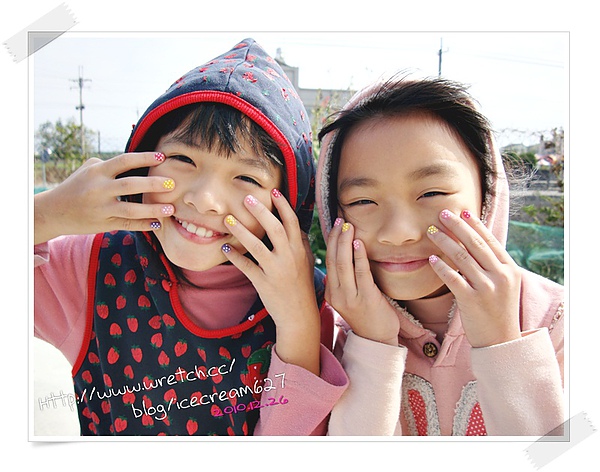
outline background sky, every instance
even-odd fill
[[[595,225],[598,181],[597,148],[599,95],[597,91],[597,17],[592,2],[553,0],[505,0],[498,2],[467,0],[412,2],[369,1],[356,3],[315,0],[288,2],[278,0],[211,2],[180,0],[176,2],[66,0],[77,22],[69,33],[83,36],[140,35],[150,38],[176,31],[232,32],[208,55],[208,48],[197,46],[175,67],[169,60],[180,57],[172,51],[146,47],[144,61],[131,52],[117,51],[126,58],[112,71],[117,55],[104,56],[100,48],[56,54],[41,72],[53,79],[51,98],[38,96],[39,111],[35,112],[34,81],[36,61],[59,44],[60,38],[17,64],[7,52],[0,54],[0,116],[2,180],[0,199],[3,203],[1,242],[5,263],[0,275],[6,323],[0,333],[0,358],[6,361],[0,399],[2,407],[6,464],[18,460],[46,470],[52,463],[57,470],[106,470],[105,457],[117,457],[120,468],[212,468],[225,471],[223,464],[239,459],[238,465],[277,470],[291,462],[306,470],[314,470],[315,461],[330,470],[385,468],[420,470],[425,466],[447,469],[531,471],[537,469],[526,450],[540,445],[544,457],[553,460],[543,467],[543,472],[577,469],[598,456],[600,411],[595,363],[600,325],[597,307],[597,246]],[[513,127],[532,131],[560,126],[561,119],[550,114],[560,108],[567,141],[566,221],[567,373],[568,419],[583,411],[596,431],[589,439],[579,424],[571,443],[534,442],[536,438],[511,438],[479,440],[421,438],[381,441],[377,438],[318,441],[302,444],[282,438],[276,442],[111,442],[38,445],[27,441],[32,397],[31,347],[33,290],[31,249],[33,228],[32,141],[36,118],[46,112],[49,120],[71,116],[77,119],[78,92],[71,88],[81,65],[86,79],[84,124],[97,129],[108,124],[92,115],[103,108],[113,110],[108,120],[118,122],[114,130],[101,130],[101,135],[123,141],[138,113],[182,73],[217,54],[245,36],[244,32],[279,32],[277,42],[267,39],[276,33],[253,34],[272,54],[280,46],[288,64],[300,67],[300,86],[319,87],[346,63],[353,66],[339,86],[345,88],[372,79],[358,74],[368,68],[378,77],[374,55],[362,56],[366,33],[410,31],[431,37],[413,56],[415,41],[394,53],[387,48],[396,42],[377,43],[381,55],[398,57],[397,69],[421,68],[426,75],[436,75],[440,36],[444,38],[443,75],[474,84],[471,90],[497,129]],[[62,3],[58,1],[30,0],[23,2],[4,2],[0,16],[0,30],[4,42]],[[323,42],[315,44],[303,62],[290,45],[281,43],[281,36],[294,33],[302,51],[309,51],[308,37],[319,31],[329,31],[328,37],[349,39],[337,51],[346,51],[343,60],[318,62],[326,49]],[[514,40],[508,53],[484,45],[483,37],[516,32],[522,37],[568,36],[568,45],[561,49],[541,41],[534,56],[524,51],[526,41]],[[532,109],[538,119],[507,123],[501,115],[521,119]],[[551,87],[553,94],[539,90],[560,74],[563,83]],[[560,105],[538,109],[551,97]],[[462,75],[474,61],[480,62],[467,76]],[[110,92],[104,99],[92,95],[103,90]],[[152,90],[141,91],[145,82],[152,83]],[[55,107],[70,99],[63,112]],[[457,36],[472,38],[458,44]],[[126,103],[128,97],[136,97],[136,103]],[[532,100],[536,107],[523,107]],[[125,90],[132,80],[138,84]]]
[[[286,64],[299,68],[299,84],[300,88],[347,89],[357,90],[380,77],[401,70],[424,76],[438,76],[440,49],[442,50],[442,76],[466,83],[497,131],[500,144],[538,142],[540,133],[549,138],[552,128],[564,128],[568,123],[568,95],[569,35],[565,32],[494,33],[490,32],[435,32],[423,33],[392,32],[300,33],[241,31],[223,33],[79,33],[68,32],[37,52],[33,58],[34,93],[33,100],[35,130],[42,122],[72,119],[79,124],[79,77],[83,78],[84,126],[100,133],[100,149],[104,151],[123,150],[131,128],[149,104],[175,80],[189,70],[228,50],[237,42],[248,37],[254,38],[274,57],[279,48]]]

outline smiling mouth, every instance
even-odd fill
[[[201,238],[207,238],[220,237],[225,235],[225,233],[217,232],[210,229],[199,226],[197,226],[193,223],[178,219],[179,218],[174,218],[186,231],[197,236]]]

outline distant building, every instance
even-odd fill
[[[275,59],[289,78],[304,104],[309,116],[310,122],[317,131],[321,128],[322,122],[328,115],[340,109],[351,97],[355,92],[351,90],[317,89],[307,89],[299,87],[299,68],[286,64],[280,48],[277,48]]]

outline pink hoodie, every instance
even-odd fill
[[[435,333],[425,328],[407,311],[391,299],[390,303],[402,314],[397,348],[359,337],[341,320],[337,349],[351,383],[334,408],[329,425],[329,435],[530,435],[561,434],[564,417],[563,394],[564,332],[563,287],[537,275],[523,270],[520,312],[522,337],[515,341],[483,348],[472,348],[466,338],[459,313],[450,293],[434,299],[420,300],[424,308],[433,309],[440,305],[451,306],[447,330],[441,344],[437,341]],[[492,183],[495,198],[486,200],[484,221],[501,243],[506,244],[508,224],[508,185],[501,158],[490,134],[489,139],[497,177]],[[317,173],[317,205],[325,238],[331,229],[328,182],[332,142],[338,132],[326,134],[322,144]],[[379,84],[375,84],[358,93],[344,108],[351,108],[370,95]],[[423,350],[438,351],[433,357],[426,356]]]

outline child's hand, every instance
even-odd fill
[[[374,282],[364,244],[359,240],[353,240],[354,229],[350,223],[344,223],[338,218],[333,227],[328,239],[326,262],[327,270],[326,299],[341,315],[357,335],[372,340],[396,346],[398,345],[399,319],[397,313]]]
[[[254,262],[229,245],[224,245],[223,250],[230,261],[245,274],[255,287],[265,307],[275,321],[277,332],[277,354],[285,362],[299,365],[315,373],[319,373],[320,327],[320,317],[315,294],[313,257],[308,240],[300,229],[296,214],[278,190],[272,190],[271,199],[281,218],[281,223],[270,210],[256,198],[249,196],[244,200],[245,207],[262,226],[274,248],[270,251],[263,241],[250,232],[234,215],[228,215],[224,220],[230,232],[244,247],[258,263]]]
[[[124,154],[105,161],[95,158],[88,159],[81,167],[58,186],[35,196],[35,245],[61,235],[78,234],[93,234],[106,231],[121,230],[151,230],[157,223],[157,219],[172,214],[174,210],[173,205],[144,204],[120,201],[121,196],[153,192],[168,192],[174,188],[174,182],[166,177],[125,177],[117,179],[117,176],[129,170],[159,165],[165,158],[163,154],[150,152]]]
[[[440,213],[439,221],[444,225],[441,229],[431,225],[428,231],[429,237],[453,263],[458,272],[436,256],[429,257],[433,269],[455,296],[466,336],[473,347],[483,347],[510,341],[520,337],[519,309],[521,277],[519,268],[505,249],[479,219],[473,216],[467,211],[463,211],[461,218],[446,209]]]

